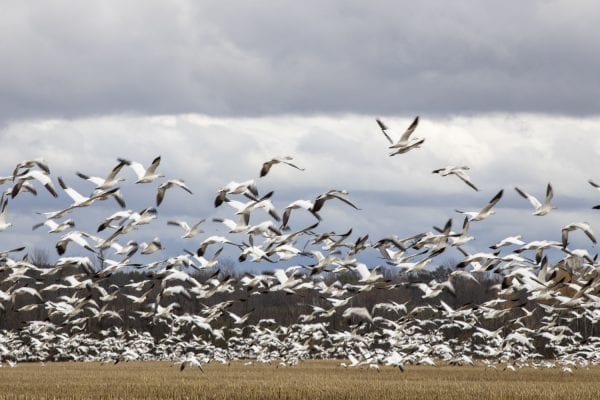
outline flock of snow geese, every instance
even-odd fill
[[[261,193],[255,180],[228,183],[216,191],[214,206],[232,209],[232,218],[211,218],[211,222],[227,228],[228,236],[204,235],[205,218],[191,222],[170,219],[166,225],[180,227],[182,241],[198,243],[194,251],[148,263],[144,258],[162,249],[160,237],[141,244],[127,236],[158,220],[158,209],[171,189],[194,193],[181,179],[168,179],[159,172],[161,157],[156,157],[147,168],[138,162],[120,158],[104,179],[77,172],[77,176],[91,184],[88,197],[69,187],[61,177],[52,177],[50,167],[42,158],[19,163],[8,177],[0,177],[2,188],[0,231],[10,236],[12,222],[9,205],[26,195],[68,196],[70,203],[57,210],[40,213],[35,229],[45,226],[60,258],[50,266],[33,265],[26,246],[0,252],[0,313],[17,313],[22,323],[18,329],[4,329],[0,321],[0,362],[14,366],[16,362],[67,360],[114,362],[134,360],[171,360],[183,367],[200,367],[210,362],[267,362],[288,367],[306,359],[343,359],[341,366],[379,369],[381,365],[403,369],[411,365],[471,365],[480,360],[492,368],[559,367],[566,372],[600,362],[600,263],[587,250],[570,248],[569,235],[581,230],[595,245],[596,239],[589,223],[574,222],[561,229],[561,241],[540,240],[525,242],[519,234],[489,246],[492,251],[470,254],[462,247],[475,238],[469,235],[469,225],[488,218],[503,195],[502,189],[478,211],[455,211],[464,215],[463,231],[453,232],[451,219],[443,227],[404,238],[394,236],[371,240],[368,235],[351,240],[351,234],[322,231],[324,207],[344,207],[351,213],[360,212],[347,191],[334,189],[307,199],[295,200],[281,210],[273,204],[274,192]],[[407,302],[388,301],[365,307],[359,296],[372,291],[398,289],[409,283],[385,279],[384,268],[403,275],[431,271],[433,261],[451,247],[465,255],[444,281],[410,283],[422,296]],[[298,306],[308,310],[293,323],[285,325],[273,318],[252,319],[253,309],[241,316],[227,309],[252,297],[276,292],[297,296]],[[458,281],[478,282],[487,276],[497,276],[493,299],[476,304],[451,306],[441,297],[454,293]],[[136,176],[135,184],[151,185],[161,180],[151,205],[138,212],[128,210],[120,185],[127,184],[122,171],[129,167]],[[113,199],[122,209],[100,220],[95,234],[77,229],[77,221],[67,218],[71,212]],[[197,271],[219,269],[220,254],[225,247],[235,252],[240,263],[268,263],[270,270],[256,274],[241,266],[238,278],[209,273],[198,279]],[[419,123],[418,116],[402,135],[395,134],[381,120],[376,121],[389,142],[390,156],[400,155],[423,145],[425,139],[412,137]],[[544,202],[516,187],[517,193],[532,203],[536,217],[552,212],[553,187],[548,183]],[[455,176],[475,191],[479,190],[467,174],[468,166],[449,166],[432,171],[441,176]],[[258,176],[264,177],[274,168],[292,168],[303,171],[289,156],[265,161]],[[138,281],[106,287],[105,281],[116,273],[134,270],[144,278]],[[370,266],[360,261],[360,253],[368,249],[379,251],[384,266]],[[303,304],[306,292],[318,293],[319,304]],[[128,319],[143,319],[147,328],[128,328]],[[292,231],[300,212],[311,224]],[[108,323],[108,328],[90,332],[88,328],[94,321]],[[348,322],[347,329],[331,328],[334,317]],[[558,262],[548,262],[549,250],[563,255]],[[184,302],[198,305],[193,312],[182,312]],[[218,294],[228,294],[232,300],[210,302]],[[352,282],[343,283],[337,277],[343,274],[355,276]],[[493,331],[488,326],[504,317],[502,325]],[[117,299],[128,301],[126,309],[115,307]],[[155,327],[163,327],[161,335],[156,335]],[[552,358],[541,357],[541,349]]]

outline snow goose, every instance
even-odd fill
[[[448,166],[446,167],[437,169],[432,171],[432,173],[435,173],[441,176],[445,176],[454,175],[460,179],[466,184],[476,191],[479,189],[473,184],[468,175],[465,171],[469,170],[469,166]]]
[[[159,156],[155,158],[147,169],[143,167],[143,165],[138,162],[128,160],[119,158],[118,161],[127,165],[133,170],[136,175],[138,179],[135,183],[141,184],[142,183],[148,183],[152,182],[158,178],[165,176],[163,174],[155,173],[160,163],[161,157]]]
[[[556,208],[550,203],[552,199],[553,195],[553,189],[550,183],[548,183],[545,198],[543,203],[533,196],[523,191],[517,187],[514,188],[522,197],[526,199],[531,203],[534,208],[533,215],[539,216],[543,216],[549,213],[551,210]]]
[[[260,177],[262,177],[266,176],[272,167],[273,165],[281,163],[290,166],[299,170],[303,171],[306,170],[295,165],[295,164],[288,162],[294,159],[293,158],[289,156],[284,156],[286,157],[277,157],[273,158],[270,160],[263,163],[260,173]]]

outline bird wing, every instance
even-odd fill
[[[476,191],[478,191],[478,188],[471,182],[469,177],[465,172],[461,170],[457,170],[454,174],[465,183]]]
[[[270,160],[268,161],[263,163],[260,172],[260,177],[263,177],[267,175],[270,170],[270,169],[272,166],[276,161],[277,160]]]
[[[385,136],[391,145],[392,143],[393,145],[393,141],[390,137],[386,132],[388,129],[388,128],[381,120],[377,119],[376,120],[376,121],[380,128],[382,132]]]
[[[519,194],[530,202],[536,209],[540,207],[541,207],[541,203],[533,196],[523,191],[516,187],[515,188],[515,189]]]
[[[299,167],[296,165],[287,161],[280,161],[280,162],[297,169],[303,171],[306,169]]]
[[[116,176],[126,164],[125,162],[121,161],[119,161],[119,162],[111,171],[107,177],[105,181],[110,181],[114,180]]]
[[[146,172],[149,174],[154,174],[161,160],[161,156],[158,156],[152,161],[151,165],[147,168]]]
[[[481,213],[486,212],[490,210],[494,207],[501,198],[503,194],[503,190],[500,190],[490,201],[481,211]]]
[[[403,134],[400,139],[400,141],[407,141],[418,125],[419,119],[418,115],[411,124]]]
[[[544,202],[545,205],[549,205],[550,202],[553,196],[553,189],[550,183],[548,183],[547,187],[546,196]]]
[[[77,204],[79,204],[89,200],[89,198],[83,196],[75,190],[69,187],[68,188],[60,176],[59,178],[58,176],[58,181],[60,186],[71,199]]]

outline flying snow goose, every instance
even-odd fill
[[[157,169],[159,165],[161,160],[161,155],[155,158],[147,169],[143,167],[143,165],[138,162],[128,160],[119,158],[118,161],[127,165],[133,170],[136,175],[138,179],[135,183],[141,184],[142,183],[148,183],[152,182],[157,179],[165,176],[162,174],[156,173],[156,169]]]
[[[579,229],[585,233],[591,241],[596,245],[597,241],[594,235],[590,224],[586,222],[578,222],[576,223],[572,223],[565,226],[561,229],[561,236],[563,248],[566,248],[568,244],[568,240],[569,232]]]
[[[327,200],[337,199],[347,204],[357,210],[361,210],[348,200],[341,196],[349,195],[346,190],[339,190],[333,189],[321,194],[315,199],[314,204],[312,210],[315,212],[319,212],[324,205]]]
[[[184,221],[175,220],[171,220],[167,221],[167,225],[178,226],[182,228],[185,232],[181,237],[182,239],[187,238],[192,238],[198,234],[204,231],[198,227],[206,220],[204,218],[197,223],[190,227],[188,223]]]
[[[184,182],[183,180],[171,179],[161,184],[158,188],[156,199],[156,203],[157,207],[161,204],[164,198],[167,189],[174,187],[179,187],[184,190],[190,194],[194,194]]]
[[[286,157],[277,157],[273,158],[270,160],[263,163],[260,173],[260,177],[262,177],[266,176],[272,167],[274,165],[280,163],[288,165],[301,171],[302,171],[306,170],[295,165],[295,164],[288,162],[294,159],[293,158],[289,156],[284,156]]]
[[[59,197],[49,175],[42,171],[38,170],[28,170],[27,172],[21,175],[15,175],[16,181],[11,193],[11,197],[15,197],[21,191],[21,187],[26,181],[31,180],[37,180],[50,192],[53,197]]]
[[[215,207],[219,207],[227,198],[226,196],[229,194],[243,194],[249,197],[255,201],[259,195],[254,180],[246,180],[248,181],[240,182],[232,181],[217,191],[217,195],[214,201]]]
[[[419,122],[419,117],[417,116],[411,124],[403,134],[399,137],[398,141],[394,143],[389,134],[394,134],[380,119],[376,119],[376,123],[377,122],[382,132],[388,140],[390,144],[389,148],[394,150],[390,155],[391,156],[404,153],[414,148],[418,148],[426,139],[414,138],[410,137],[415,130]]]
[[[102,178],[93,176],[89,176],[80,172],[76,172],[77,176],[94,184],[97,190],[107,190],[112,188],[125,180],[124,178],[118,178],[117,175],[126,164],[124,160],[120,160],[118,164],[114,167],[106,178]]]
[[[553,195],[553,189],[550,183],[548,183],[545,198],[543,203],[533,196],[523,191],[517,187],[515,189],[522,197],[526,199],[531,203],[534,208],[533,215],[539,216],[543,216],[549,213],[551,210],[556,208],[550,203],[552,199]]]
[[[447,166],[447,167],[436,169],[431,172],[441,175],[439,176],[444,176],[455,175],[465,183],[476,191],[479,189],[473,184],[468,175],[465,171],[469,170],[469,166]]]
[[[469,219],[469,221],[479,221],[483,220],[496,212],[491,209],[498,203],[501,198],[503,194],[503,190],[500,190],[490,201],[487,205],[482,208],[481,210],[472,212],[467,212],[458,210],[454,210],[457,212],[466,215]]]

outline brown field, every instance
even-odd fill
[[[600,368],[578,369],[568,375],[557,369],[543,370],[525,369],[517,372],[486,369],[482,367],[408,367],[403,374],[398,369],[384,368],[380,371],[365,369],[343,369],[334,361],[311,361],[292,367],[277,367],[273,365],[244,365],[236,363],[230,366],[211,363],[203,367],[204,373],[197,369],[180,370],[170,362],[140,362],[111,365],[93,363],[18,364],[15,368],[0,368],[0,399],[168,399],[362,399],[442,399],[446,400],[487,399],[600,399]]]

